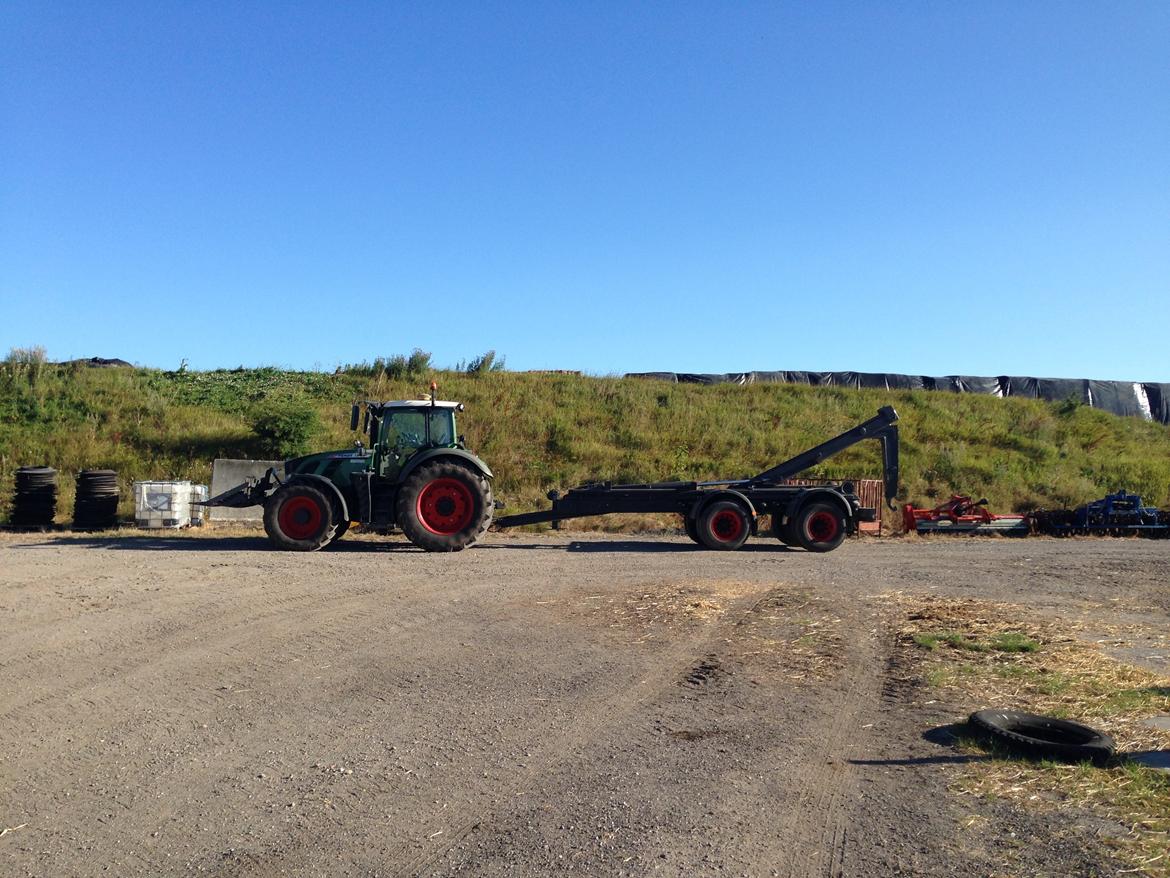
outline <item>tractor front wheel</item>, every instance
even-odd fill
[[[399,491],[396,508],[398,526],[412,543],[427,551],[444,552],[459,551],[476,542],[487,530],[491,523],[494,507],[490,484],[485,476],[467,467],[451,462],[439,461],[424,465],[410,475]]]
[[[273,545],[279,549],[294,551],[316,551],[328,544],[334,538],[337,528],[333,513],[333,505],[328,497],[318,488],[305,484],[290,484],[279,489],[265,504],[263,518],[265,529]]]

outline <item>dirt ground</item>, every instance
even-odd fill
[[[1102,845],[1093,815],[1041,814],[947,790],[968,758],[950,745],[945,728],[983,705],[938,703],[896,640],[889,593],[960,596],[1017,603],[1134,663],[1170,672],[1170,541],[1031,539],[854,540],[830,555],[811,555],[760,539],[736,553],[701,552],[683,538],[498,535],[462,554],[429,556],[402,542],[347,539],[328,551],[309,555],[274,552],[259,535],[194,536],[3,535],[0,544],[0,875],[480,876],[485,875],[973,876],[1112,875],[1121,868]]]

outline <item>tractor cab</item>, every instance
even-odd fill
[[[462,442],[456,430],[455,412],[463,410],[462,403],[424,399],[365,403],[365,417],[361,431],[368,436],[371,455],[370,465],[372,472],[381,477],[394,478],[405,463],[420,450],[439,448],[463,448]],[[351,429],[357,429],[361,406],[354,405],[351,418]]]

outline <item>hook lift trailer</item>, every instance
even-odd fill
[[[683,517],[687,534],[694,542],[713,550],[737,550],[750,535],[757,535],[759,515],[771,515],[771,534],[787,546],[799,546],[811,552],[827,552],[837,548],[848,534],[856,533],[858,522],[876,520],[876,509],[862,507],[852,482],[823,486],[803,486],[784,484],[787,479],[864,440],[875,439],[881,442],[885,501],[893,511],[899,472],[897,413],[891,406],[885,406],[872,418],[847,431],[750,478],[697,482],[665,482],[638,484],[589,483],[570,490],[565,495],[549,491],[552,509],[508,516],[495,520],[499,529],[551,521],[555,528],[562,520],[613,513],[677,513]]]

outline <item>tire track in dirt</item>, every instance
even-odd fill
[[[682,683],[700,686],[714,671],[711,651],[722,623],[720,619],[712,619],[686,644],[671,648],[657,658],[654,671],[616,697],[605,699],[575,723],[573,733],[563,736],[550,746],[530,768],[493,796],[487,808],[477,813],[464,815],[462,820],[436,849],[420,853],[390,873],[399,878],[419,878],[470,833],[487,822],[521,792],[552,767],[568,758],[596,739],[603,727],[621,727],[639,708]],[[749,614],[754,609],[755,603],[746,608],[733,605],[729,612],[737,617]]]
[[[655,673],[627,694],[608,703],[604,712],[598,711],[574,735],[562,738],[539,766],[495,797],[489,809],[451,835],[443,845],[428,855],[421,855],[393,873],[400,878],[416,878],[447,873],[437,867],[473,832],[491,832],[492,826],[514,816],[515,801],[526,793],[535,791],[538,781],[555,770],[572,774],[587,770],[593,758],[602,759],[597,749],[616,746],[625,751],[652,753],[663,746],[664,737],[679,741],[702,739],[721,734],[717,726],[728,706],[721,698],[731,673],[721,657],[733,634],[752,618],[771,605],[776,594],[788,594],[790,586],[775,587],[775,583],[757,583],[753,593],[736,602],[686,644],[669,650],[657,659]],[[685,704],[692,723],[711,724],[707,731],[672,729],[664,718],[664,708]],[[513,865],[494,864],[497,870],[484,870],[484,874],[511,874]],[[475,862],[468,874],[478,874],[486,865]],[[761,857],[758,862],[771,862],[769,857]]]
[[[876,714],[881,702],[883,673],[886,663],[878,616],[866,613],[866,604],[842,605],[842,621],[857,637],[845,639],[844,662],[838,673],[848,684],[823,690],[832,697],[820,705],[820,715],[806,731],[815,745],[791,775],[797,791],[795,802],[782,822],[778,840],[782,859],[772,867],[788,878],[841,878],[845,873],[845,856],[850,822],[847,802],[856,786],[856,773],[848,761],[854,752],[857,735],[865,720]]]
[[[107,664],[100,672],[75,679],[64,702],[46,710],[44,697],[13,708],[25,730],[22,758],[32,769],[5,781],[9,796],[20,796],[32,823],[46,822],[35,810],[53,807],[35,791],[62,786],[63,779],[86,779],[74,792],[75,801],[90,799],[109,825],[143,820],[142,805],[150,808],[149,821],[160,825],[187,809],[190,802],[211,801],[234,778],[246,775],[260,765],[273,737],[239,727],[266,721],[267,710],[256,705],[243,717],[210,681],[233,678],[246,684],[258,682],[273,693],[295,690],[305,668],[297,663],[319,643],[340,643],[369,618],[370,593],[345,598],[316,598],[317,612],[307,611],[303,597],[280,602],[281,609],[249,616],[249,623],[215,631],[219,619],[204,620],[183,639],[184,650],[167,643],[153,645],[153,660]],[[413,616],[398,612],[370,636],[373,640],[441,627],[453,612],[451,604],[424,603]],[[125,792],[124,781],[116,774],[96,776],[93,770],[119,753],[133,754],[136,774],[149,780],[134,793]],[[137,693],[160,693],[164,700],[170,692],[182,693],[182,713],[162,710],[156,699],[128,710]],[[270,696],[265,705],[277,718],[273,736],[289,734],[278,719],[289,706]],[[208,739],[210,725],[220,739],[250,742],[226,752]],[[263,620],[263,640],[280,647],[257,652],[254,625]],[[48,829],[45,846],[69,848],[70,840]],[[182,789],[182,798],[151,799],[153,790]],[[153,863],[152,874],[170,865],[139,850],[135,856]],[[215,767],[192,778],[192,758]],[[37,758],[37,753],[54,754],[52,758]],[[79,782],[63,780],[67,787]]]
[[[621,727],[625,719],[636,715],[640,707],[651,702],[664,691],[674,689],[708,657],[721,626],[718,619],[708,619],[678,643],[669,645],[645,658],[644,670],[633,680],[611,679],[596,694],[574,700],[572,714],[556,721],[557,734],[532,751],[522,770],[511,772],[505,781],[490,783],[468,802],[442,813],[442,822],[428,825],[429,833],[412,835],[382,851],[379,862],[390,871],[379,873],[402,877],[424,874],[470,834],[491,822],[496,814],[507,810],[514,798],[553,768],[595,741],[604,728]],[[219,867],[220,874],[250,878],[284,874],[302,867],[306,849],[318,846],[321,840],[313,836],[301,836],[276,847],[249,852],[232,865]],[[743,612],[742,604],[751,599],[750,595],[729,605],[728,615]],[[350,863],[363,873],[374,865]],[[343,868],[336,868],[336,874],[350,874]],[[382,793],[394,795],[389,787]]]

